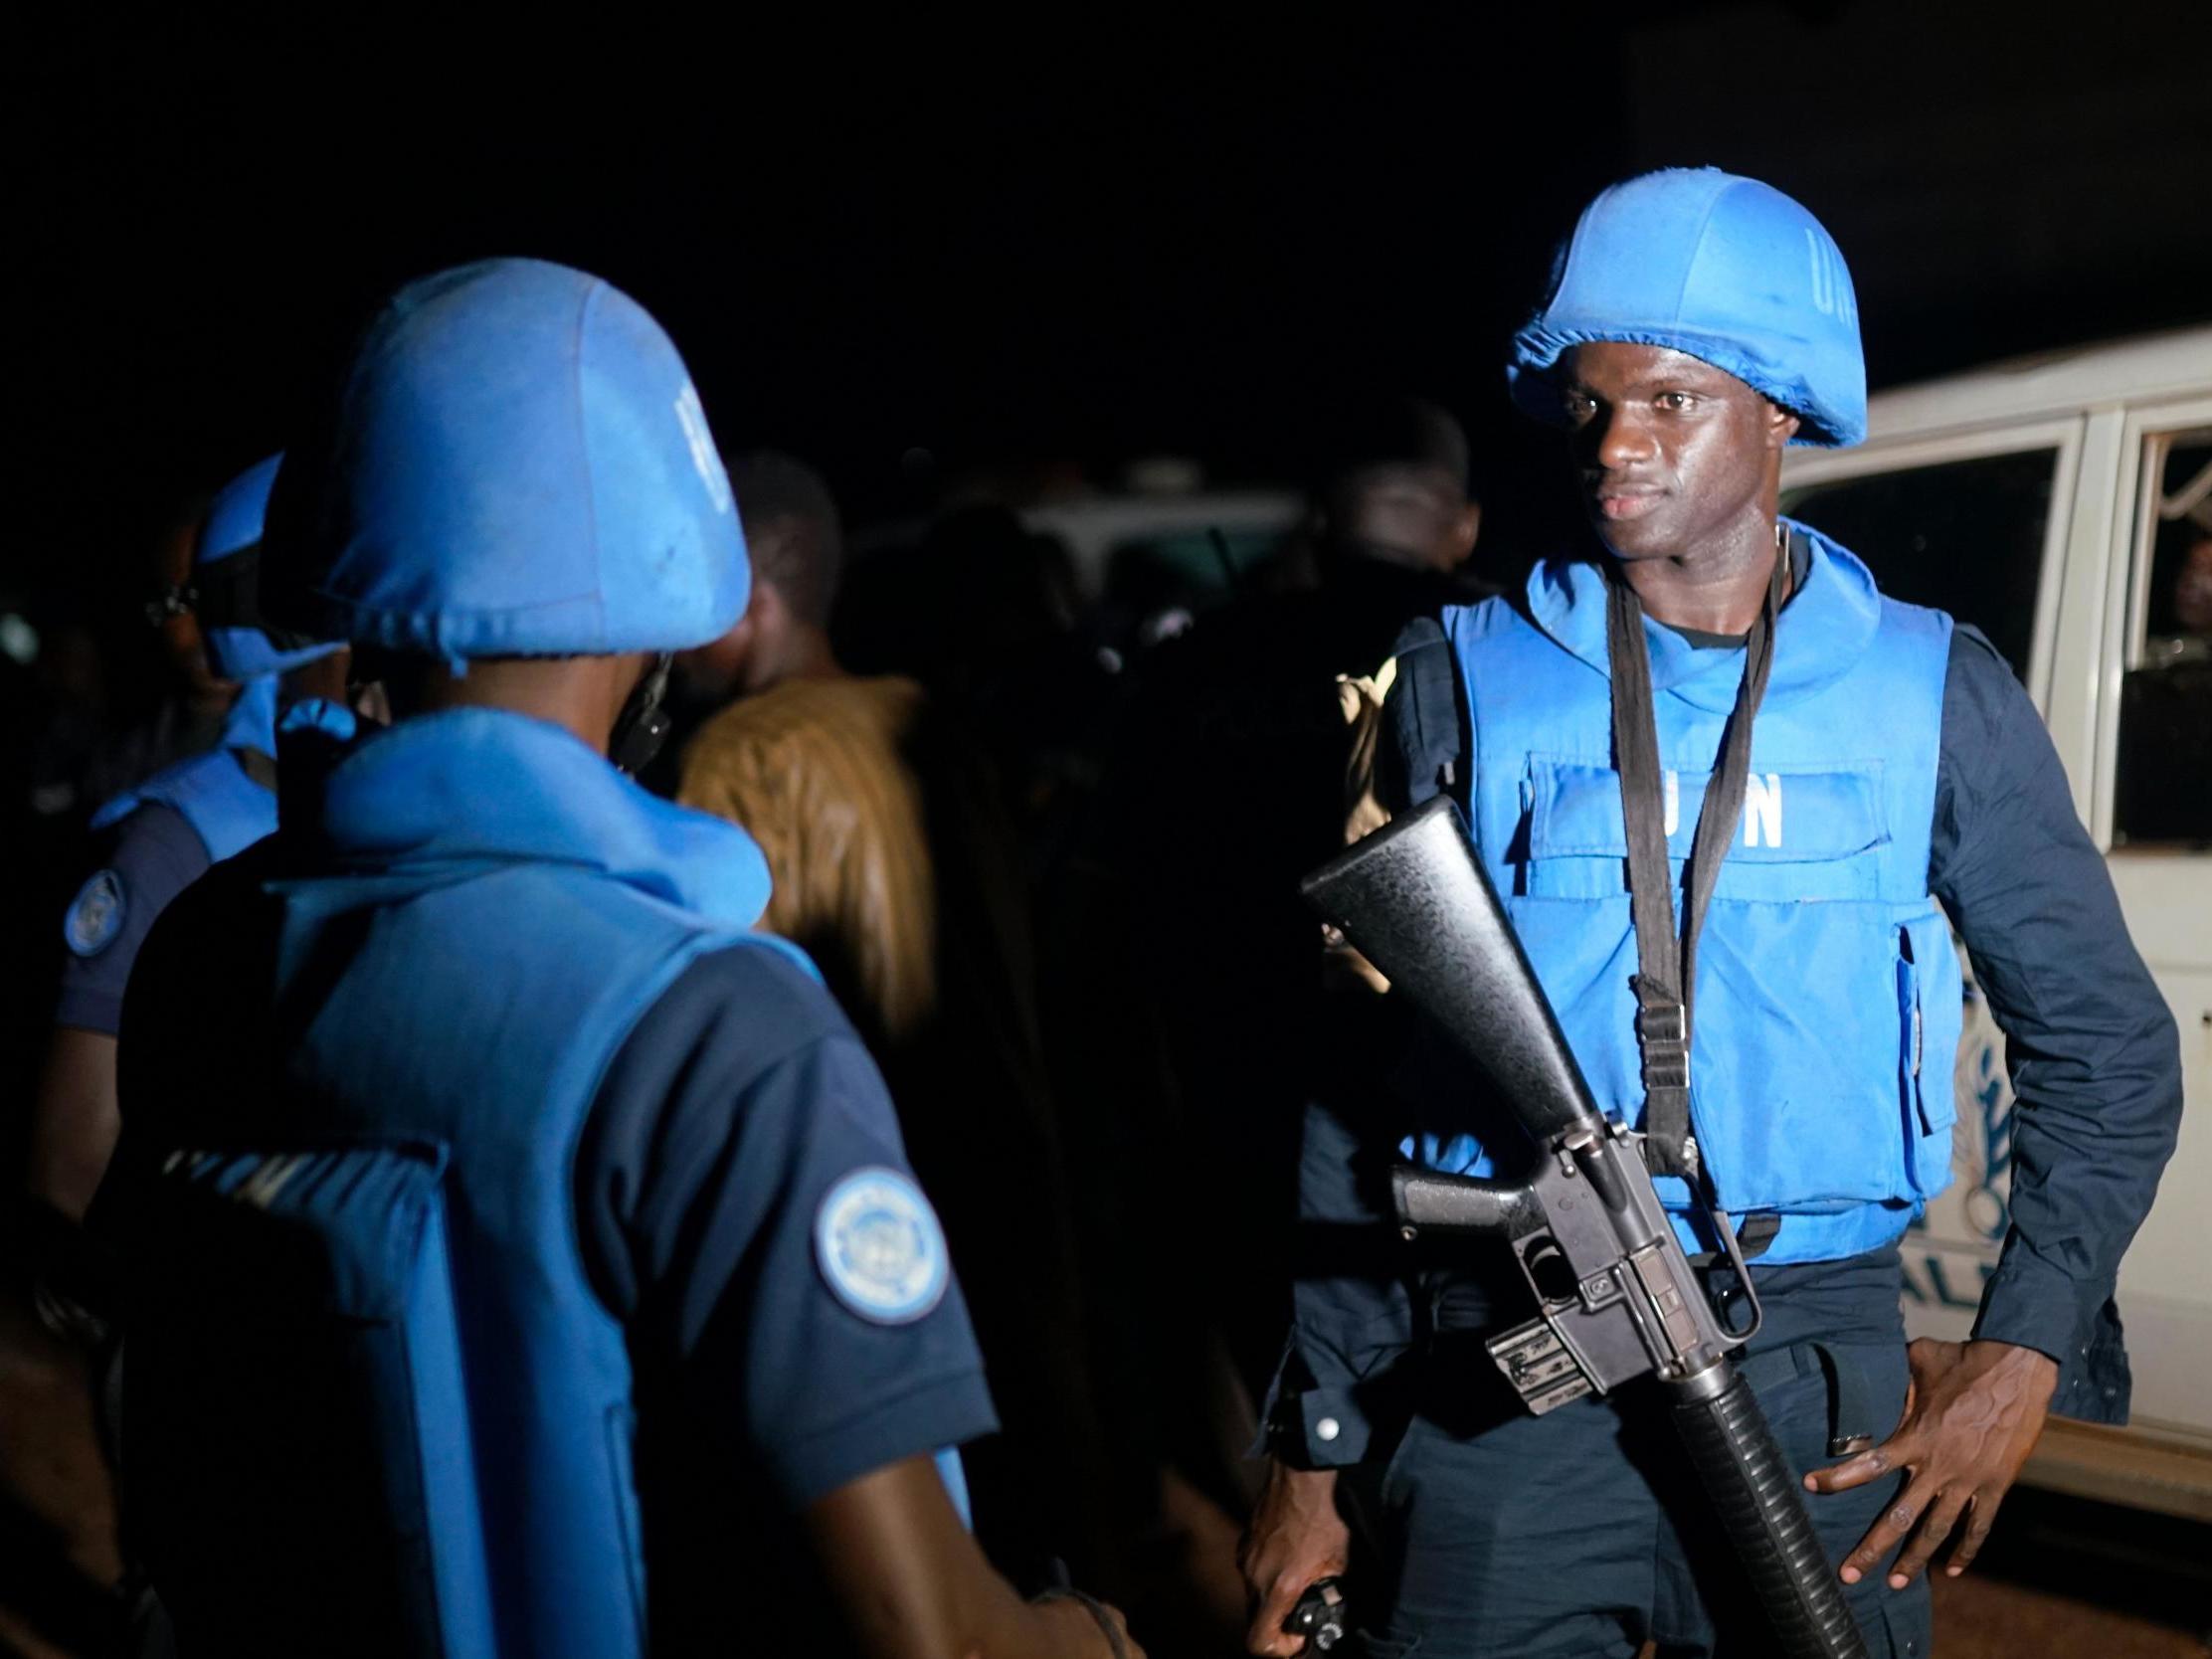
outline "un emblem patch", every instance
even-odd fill
[[[120,932],[127,909],[125,891],[119,874],[111,868],[97,871],[84,883],[64,916],[65,941],[72,952],[83,958],[94,957],[110,945]]]
[[[820,1207],[814,1232],[820,1271],[839,1300],[859,1316],[881,1324],[902,1324],[921,1319],[940,1302],[949,1282],[949,1259],[940,1225],[925,1196],[908,1176],[879,1166],[853,1172],[834,1184]]]

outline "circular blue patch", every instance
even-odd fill
[[[97,871],[82,885],[64,918],[65,941],[72,952],[86,959],[96,955],[109,946],[121,931],[127,908],[124,886],[118,872],[110,868]]]
[[[830,1287],[852,1312],[879,1324],[902,1324],[921,1319],[940,1302],[949,1282],[949,1259],[941,1227],[926,1198],[909,1176],[887,1168],[870,1167],[846,1175],[831,1188],[818,1211],[815,1230],[818,1264]]]

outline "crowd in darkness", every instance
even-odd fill
[[[1343,844],[1347,778],[1363,737],[1339,678],[1375,673],[1406,619],[1485,588],[1470,572],[1482,519],[1465,433],[1438,407],[1382,396],[1344,412],[1286,522],[1265,547],[1207,532],[1204,496],[1191,499],[1197,565],[1133,544],[1092,572],[1009,503],[964,497],[899,532],[851,536],[827,480],[801,459],[766,450],[727,457],[755,576],[746,616],[726,637],[673,662],[670,736],[640,780],[656,793],[743,825],[766,852],[776,889],[763,925],[807,948],[887,1077],[914,1168],[942,1214],[1005,1426],[966,1454],[980,1541],[1011,1579],[1034,1588],[1064,1570],[1126,1608],[1153,1652],[1238,1652],[1247,1612],[1235,1553],[1255,1473],[1255,1432],[1286,1325],[1300,1099],[1330,1058],[1315,927],[1295,898],[1296,877]],[[135,571],[119,567],[103,612],[75,617],[21,601],[0,644],[10,892],[6,1098],[32,1099],[52,1022],[63,909],[90,866],[92,811],[159,768],[218,742],[235,689],[210,670],[189,605],[144,601],[183,584],[204,502],[186,502]],[[10,1540],[0,1616],[93,1631],[114,1609],[98,1533],[113,1517],[99,1458],[88,1453],[27,1476],[27,1432],[60,1447],[83,1428],[64,1365],[11,1291],[0,1342],[10,1350],[0,1529]],[[8,1156],[23,1166],[24,1114],[10,1112]]]

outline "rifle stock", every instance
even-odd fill
[[[1495,1078],[1531,1135],[1543,1144],[1576,1132],[1602,1133],[1603,1121],[1487,877],[1471,853],[1454,805],[1441,796],[1370,835],[1303,879],[1300,890],[1314,908],[1345,931],[1359,949]]]

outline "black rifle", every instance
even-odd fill
[[[1491,1075],[1540,1151],[1534,1175],[1525,1185],[1397,1168],[1391,1181],[1402,1231],[1480,1234],[1509,1241],[1540,1306],[1539,1317],[1488,1342],[1491,1355],[1535,1413],[1652,1375],[1788,1659],[1865,1659],[1866,1651],[1786,1463],[1731,1355],[1756,1327],[1756,1299],[1726,1215],[1710,1216],[1752,1310],[1750,1330],[1733,1334],[1718,1321],[1658,1199],[1634,1134],[1599,1113],[1451,801],[1440,796],[1362,840],[1301,883],[1307,900]]]

